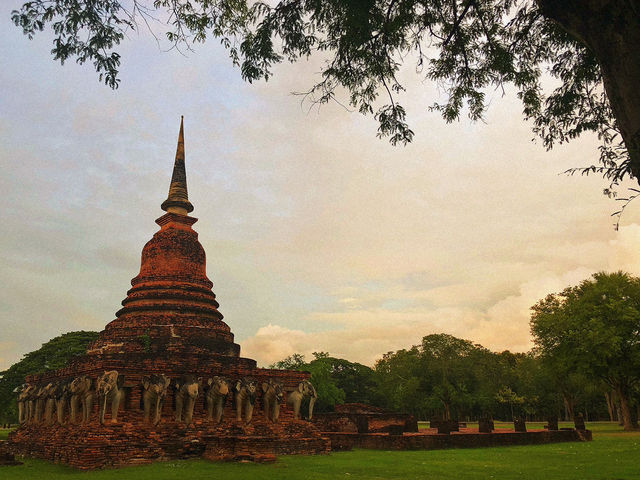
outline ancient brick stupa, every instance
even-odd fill
[[[140,272],[131,282],[132,286],[114,320],[108,324],[84,355],[76,359],[67,368],[28,377],[18,396],[21,426],[11,434],[9,443],[14,452],[67,463],[82,469],[196,456],[212,459],[274,459],[276,454],[327,453],[329,444],[309,422],[294,418],[294,412],[307,395],[313,397],[316,392],[307,390],[309,373],[257,368],[255,360],[242,357],[229,327],[224,321],[207,275],[205,253],[192,226],[198,219],[188,215],[193,209],[187,194],[183,126],[181,122],[175,162],[168,197],[160,206],[166,213],[155,221],[161,228],[143,248]],[[214,387],[220,383],[226,386],[214,397]],[[244,407],[239,415],[234,407]]]

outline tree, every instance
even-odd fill
[[[496,395],[496,400],[501,403],[509,405],[510,410],[511,414],[511,419],[515,419],[514,409],[514,405],[521,405],[525,403],[524,397],[519,396],[512,390],[508,387],[505,386],[500,389]]]
[[[633,389],[640,381],[640,280],[623,272],[607,273],[599,272],[575,287],[569,287],[559,294],[549,295],[532,307],[531,328],[536,346],[544,357],[553,358],[555,362],[563,362],[569,371],[577,372],[602,381],[615,391],[620,403],[625,430],[637,428],[631,409],[630,400]]]
[[[382,358],[376,362],[374,369],[377,376],[378,390],[384,406],[392,410],[414,414],[421,419],[427,418],[434,409],[429,398],[425,395],[424,384],[421,380],[421,376],[426,373],[421,368],[419,347],[414,347],[384,354]]]
[[[377,387],[373,370],[365,365],[343,359],[332,357],[326,352],[313,352],[314,360],[306,364],[302,354],[294,354],[281,361],[275,363],[271,368],[292,369],[311,372],[311,381],[318,393],[318,399],[316,403],[316,410],[320,412],[332,411],[336,404],[349,403],[363,403],[377,405],[378,401]]]
[[[283,0],[268,3],[239,0],[119,0],[30,0],[12,14],[12,20],[30,37],[50,24],[54,33],[53,57],[61,62],[74,58],[79,63],[92,62],[102,81],[116,89],[121,58],[115,49],[125,37],[125,32],[158,23],[156,18],[166,18],[166,38],[176,46],[190,48],[192,42],[204,42],[210,36],[220,39],[248,82],[271,77],[274,65],[285,60],[293,62],[316,53],[327,57],[319,82],[307,91],[308,98],[320,104],[334,100],[346,89],[349,104],[363,114],[373,114],[379,123],[378,136],[388,136],[393,144],[410,142],[414,134],[407,124],[405,110],[397,100],[405,89],[396,76],[404,62],[414,62],[418,74],[441,85],[449,96],[445,103],[432,105],[450,123],[465,111],[472,120],[481,119],[487,105],[486,92],[512,84],[522,102],[524,118],[533,120],[534,130],[547,148],[578,137],[585,131],[596,132],[601,140],[599,164],[576,170],[585,173],[601,172],[611,183],[608,193],[627,175],[640,181],[640,91],[637,87],[640,71],[640,7],[635,0]],[[545,74],[558,80],[559,86],[547,92],[542,86]]]
[[[39,349],[26,354],[23,359],[13,365],[8,369],[0,373],[0,422],[17,422],[17,409],[16,396],[12,390],[24,383],[26,376],[62,368],[68,365],[71,360],[78,356],[84,354],[89,344],[97,339],[99,333],[91,331],[70,332],[54,338],[42,345]]]
[[[271,365],[270,364],[270,368],[278,369],[293,370],[299,370],[305,363],[305,359],[303,354],[295,353],[275,363]]]
[[[423,419],[438,415],[446,419],[460,418],[464,415],[480,415],[493,413],[497,388],[496,379],[502,378],[497,372],[499,368],[498,357],[480,345],[445,334],[433,334],[424,337],[421,344],[410,349],[387,353],[375,365],[381,397],[385,399],[389,408],[414,414]]]

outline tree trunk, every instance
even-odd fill
[[[450,408],[449,404],[443,401],[444,409],[445,409],[444,414],[444,420],[450,420]]]
[[[638,427],[637,422],[634,421],[628,397],[628,393],[626,389],[622,386],[617,386],[616,391],[617,395],[620,401],[620,406],[622,417],[624,430],[636,430]]]
[[[569,418],[572,419],[575,417],[575,400],[568,395],[563,394],[563,399],[567,413]]]
[[[621,413],[621,409],[619,397],[615,399],[616,416],[616,420],[617,420],[619,425],[623,427],[623,418]]]
[[[640,19],[640,5],[637,0],[535,0],[544,17],[555,22],[576,40],[587,47],[595,56],[601,68],[604,85],[612,110],[630,156],[630,168],[632,174],[640,184],[640,87]]]
[[[610,419],[611,423],[612,422],[616,420],[615,415],[615,405],[614,392],[612,391],[605,391],[604,394],[606,402],[608,412]]]

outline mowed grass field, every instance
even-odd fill
[[[594,433],[594,441],[529,446],[421,451],[392,451],[358,450],[350,452],[338,452],[323,456],[281,456],[275,464],[262,465],[247,463],[214,463],[198,460],[160,462],[155,464],[89,472],[81,472],[62,465],[56,465],[40,460],[24,459],[25,465],[14,467],[0,467],[0,479],[70,479],[93,480],[122,479],[160,480],[169,479],[191,480],[221,478],[226,480],[269,479],[466,479],[529,479],[552,480],[558,479],[605,480],[640,479],[640,432],[623,432],[617,424],[604,422],[587,424]],[[527,424],[530,429],[540,428],[542,424]],[[500,423],[495,426],[507,428],[512,425]],[[7,432],[0,431],[0,438],[6,438]]]

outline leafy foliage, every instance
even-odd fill
[[[341,100],[344,91],[349,105],[362,114],[373,114],[379,123],[378,136],[388,137],[393,144],[410,142],[415,134],[408,126],[405,109],[397,100],[406,89],[397,77],[403,65],[413,62],[416,72],[425,79],[436,82],[447,95],[447,101],[431,105],[450,123],[465,113],[473,120],[481,119],[487,107],[487,94],[513,84],[523,105],[524,117],[533,121],[534,130],[547,148],[571,140],[590,130],[601,138],[600,163],[576,169],[568,173],[601,173],[612,183],[605,193],[615,195],[614,187],[627,175],[631,175],[630,156],[604,90],[601,67],[592,50],[546,15],[540,1],[526,0],[283,0],[272,2],[237,0],[97,0],[73,2],[66,0],[30,0],[12,14],[13,21],[30,37],[50,23],[55,35],[53,57],[62,62],[74,57],[78,63],[92,61],[103,82],[116,89],[121,57],[115,51],[128,30],[164,28],[167,39],[177,48],[190,48],[193,42],[203,42],[212,36],[221,40],[246,81],[269,80],[276,64],[319,54],[327,58],[318,82],[304,94],[318,104]],[[556,79],[559,86],[545,90],[544,76]],[[586,6],[579,13],[566,4],[565,10],[588,17]]]
[[[99,333],[91,331],[70,332],[54,338],[43,344],[41,348],[25,355],[24,358],[6,370],[0,373],[0,422],[17,422],[17,405],[15,399],[14,389],[24,383],[26,376],[62,368],[68,365],[71,360],[85,353],[88,345],[97,339]]]
[[[292,369],[311,372],[311,381],[319,394],[315,409],[319,412],[332,411],[336,404],[351,403],[362,403],[374,405],[379,404],[379,397],[374,373],[372,369],[364,365],[343,359],[332,357],[326,352],[313,352],[314,360],[308,363],[304,363],[304,356],[300,354],[294,354],[274,364],[271,368]]]
[[[284,359],[277,362],[271,365],[270,364],[270,368],[278,369],[293,370],[301,370],[301,366],[305,365],[305,360],[304,355],[297,353],[292,354],[294,355],[289,356]]]
[[[511,418],[511,404],[499,401],[499,392],[508,390],[524,400],[515,406],[518,412],[524,411],[522,405],[528,405],[538,397],[529,387],[531,378],[526,378],[530,362],[536,362],[531,356],[524,354],[514,354],[510,352],[494,353],[477,344],[445,334],[433,334],[423,338],[422,345],[386,354],[376,364],[380,393],[387,402],[386,406],[392,409],[405,411],[416,415],[420,418],[462,418],[470,416],[496,415],[502,418]]]
[[[532,307],[531,328],[536,346],[547,361],[562,372],[575,372],[600,379],[619,395],[624,410],[630,394],[640,381],[640,279],[621,272],[608,274],[601,272],[575,287],[569,287],[559,294],[551,294]],[[633,421],[628,411],[625,427],[631,428]]]

